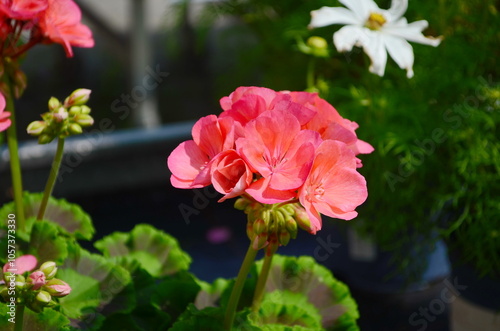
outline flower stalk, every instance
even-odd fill
[[[224,323],[224,329],[229,331],[232,327],[234,320],[235,314],[243,288],[246,279],[257,253],[257,250],[253,249],[251,242],[248,249],[238,274],[234,285],[227,305]]]
[[[17,225],[19,230],[24,230],[25,224],[23,201],[22,193],[23,191],[21,167],[18,151],[18,145],[16,123],[13,99],[11,93],[6,94],[6,111],[10,112],[11,126],[6,130],[7,143],[9,150],[11,175],[12,179],[13,191],[16,213]],[[4,80],[8,80],[7,75],[5,75]]]
[[[22,331],[23,329],[24,314],[25,308],[24,304],[18,304],[16,307],[16,321],[14,331]]]
[[[264,293],[265,287],[268,277],[274,254],[271,251],[271,254],[265,254],[265,255],[261,271],[259,275],[254,294],[252,305],[252,311],[256,312],[259,310],[260,306]]]
[[[57,148],[55,156],[52,165],[49,177],[46,184],[43,197],[37,217],[37,220],[42,220],[44,216],[48,202],[53,190],[58,174],[62,159],[64,149],[64,145],[65,139],[63,138],[58,138]]]

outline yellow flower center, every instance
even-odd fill
[[[386,23],[386,19],[385,18],[382,14],[376,13],[371,13],[365,25],[367,27],[372,30],[378,30]]]

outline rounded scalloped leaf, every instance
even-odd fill
[[[322,323],[323,327],[329,330],[359,330],[356,321],[359,317],[356,301],[353,299],[347,286],[333,277],[332,273],[326,268],[318,264],[313,258],[308,256],[298,257],[293,257],[274,255],[266,286],[266,292],[270,293],[276,291],[288,291],[296,293],[301,293],[307,296],[309,303],[313,304],[322,316]],[[262,267],[262,260],[255,263],[259,272]]]
[[[308,301],[308,297],[302,293],[294,293],[286,290],[284,291],[275,291],[270,293],[266,293],[261,303],[259,311],[250,315],[250,321],[262,330],[275,331],[293,331],[324,330],[321,322],[322,318],[315,306]]]
[[[131,272],[134,265],[131,260],[137,261],[139,265],[153,276],[158,277],[173,274],[181,270],[188,270],[191,262],[190,256],[180,248],[178,241],[170,235],[147,224],[139,224],[129,233],[116,232],[96,242],[95,247],[101,251],[104,256],[112,258],[119,264],[124,263],[123,267],[128,268]],[[125,255],[128,258],[124,259]]]
[[[46,211],[44,216],[44,220],[52,222],[58,225],[64,234],[78,239],[91,240],[95,232],[90,216],[78,205],[70,203],[63,199],[56,199],[50,196],[47,206]],[[26,227],[24,230],[17,228],[17,236],[28,242],[32,227],[36,219],[41,202],[43,197],[43,193],[31,193],[25,192],[23,196],[23,201],[26,223]],[[15,210],[14,205],[14,201],[4,205],[0,210],[0,220],[2,227],[6,226],[2,223],[7,219],[7,215],[11,213]]]
[[[107,260],[102,256],[88,252],[75,244],[69,244],[68,249],[68,257],[58,269],[57,277],[70,285],[72,289],[70,294],[59,299],[61,312],[73,320],[73,324],[89,329],[97,329],[104,316],[108,316],[114,313],[129,313],[136,305],[130,273],[123,268]]]
[[[25,307],[23,321],[23,330],[58,331],[70,330],[70,320],[61,313],[49,308],[44,308],[42,312],[36,313]],[[13,331],[16,324],[11,321],[20,322],[16,317],[10,321],[14,314],[8,314],[9,308],[4,304],[0,304],[0,330],[7,331]]]
[[[207,307],[215,307],[219,306],[219,301],[222,294],[231,283],[228,279],[218,278],[212,284],[199,280],[197,281],[201,288],[196,298],[194,304],[198,309],[203,309]]]

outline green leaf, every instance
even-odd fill
[[[107,260],[102,256],[90,253],[81,248],[76,243],[69,246],[69,255],[62,266],[58,269],[57,277],[66,282],[72,287],[71,293],[67,296],[60,299],[61,311],[67,316],[76,320],[75,323],[86,328],[96,329],[102,320],[102,316],[108,316],[114,313],[129,313],[135,306],[135,298],[133,294],[132,281],[131,277],[128,271],[121,267]]]
[[[66,257],[68,253],[67,248],[67,239],[60,236],[60,227],[53,223],[45,221],[37,221],[33,226],[31,232],[30,245],[29,243],[28,253],[37,257],[39,264],[48,261],[53,261],[60,265]]]
[[[211,284],[199,280],[199,285],[201,286],[201,290],[199,291],[195,300],[195,305],[198,309],[202,309],[208,307],[215,307],[220,306],[220,299],[222,294],[228,287],[231,282],[228,279],[218,278]]]
[[[352,297],[347,286],[333,277],[332,273],[326,268],[320,265],[312,258],[307,256],[299,257],[291,257],[276,255],[273,258],[272,265],[266,285],[266,292],[271,293],[275,291],[283,292],[288,291],[294,293],[301,293],[308,297],[308,302],[315,306],[321,315],[323,327],[329,330],[358,330],[356,321],[359,317],[356,302]],[[262,268],[262,260],[255,263],[258,271]]]
[[[41,313],[35,313],[25,307],[23,322],[23,330],[52,331],[70,330],[69,329],[70,320],[59,312],[49,308],[45,308]],[[4,304],[0,304],[0,329],[4,331],[13,331],[15,324],[7,320],[13,317],[7,314],[9,308]],[[20,323],[19,319],[15,319],[16,323]]]
[[[172,274],[181,270],[187,270],[191,262],[190,256],[180,249],[177,239],[147,224],[139,224],[129,233],[116,232],[102,239],[95,243],[95,247],[101,251],[104,256],[114,258],[114,261],[133,272],[135,267],[140,266],[154,276],[159,277]]]
[[[288,330],[292,331],[320,330],[324,330],[321,322],[322,318],[315,306],[308,302],[308,297],[302,293],[294,293],[286,290],[284,291],[275,291],[271,293],[266,293],[261,304],[259,311],[250,315],[250,319],[254,325],[264,330]]]
[[[76,239],[91,240],[95,231],[90,217],[78,205],[70,203],[63,199],[56,199],[50,196],[47,206],[44,219],[56,224],[61,228],[61,232]],[[43,193],[31,193],[25,192],[23,196],[24,211],[26,220],[26,228],[23,230],[17,228],[17,236],[23,240],[28,241],[33,226],[36,221],[37,214],[43,197]],[[0,210],[0,223],[1,221],[4,229],[7,225],[3,223],[7,220],[7,215],[14,212],[14,201],[4,205]]]

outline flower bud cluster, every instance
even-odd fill
[[[278,247],[282,245],[285,246],[289,243],[290,239],[296,239],[298,228],[299,227],[311,233],[311,223],[304,208],[297,203],[281,204],[263,204],[253,201],[243,195],[235,201],[235,208],[244,211],[247,216],[247,234],[252,244],[253,249],[258,250],[266,247],[266,254],[270,255],[275,253]]]
[[[11,302],[15,300],[17,304],[23,304],[27,307],[36,312],[41,312],[46,307],[52,307],[56,305],[55,297],[62,297],[68,295],[71,291],[71,287],[62,280],[55,278],[57,272],[57,268],[55,262],[49,261],[42,264],[39,269],[32,272],[27,275],[16,274],[8,272],[4,272],[3,276],[4,284],[0,285],[0,298],[7,302]]]
[[[83,132],[82,128],[90,126],[94,123],[94,119],[90,115],[91,110],[86,104],[89,99],[91,91],[87,89],[77,89],[68,96],[62,104],[56,97],[50,98],[48,105],[49,111],[41,115],[43,121],[34,121],[28,125],[27,131],[30,135],[38,137],[39,144],[45,144],[49,143],[56,138],[65,138],[71,135],[81,134]]]

